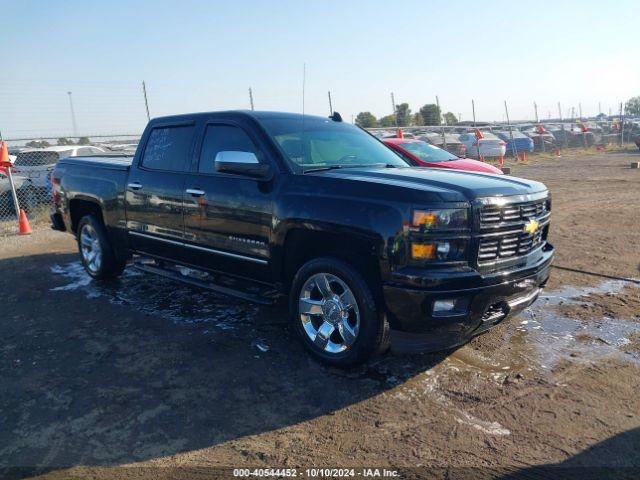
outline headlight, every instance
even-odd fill
[[[411,257],[415,260],[422,260],[447,262],[465,260],[467,257],[467,241],[460,239],[449,239],[445,240],[440,240],[413,242],[411,244]]]
[[[456,230],[468,228],[468,216],[467,209],[436,209],[434,210],[418,210],[414,211],[412,225],[413,229],[421,232],[425,232],[441,230]]]

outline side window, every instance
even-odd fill
[[[142,160],[142,166],[153,170],[176,171],[183,171],[190,152],[194,133],[194,126],[179,126],[177,127],[170,127],[154,128],[151,132],[144,153]]]
[[[244,130],[238,127],[226,125],[209,125],[206,130],[203,142],[198,169],[199,173],[215,173],[215,159],[217,154],[222,151],[234,151],[251,152],[259,156],[256,146]]]

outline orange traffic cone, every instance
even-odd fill
[[[556,157],[561,157],[561,155],[559,147],[556,146],[555,151]]]
[[[526,152],[524,151],[523,150],[520,154],[520,160],[523,162],[527,161],[526,160]]]
[[[505,156],[501,155],[498,157],[499,165],[504,165],[504,157]]]
[[[0,166],[5,167],[9,165],[11,165],[9,158],[8,150],[7,147],[6,142],[2,141],[1,143],[0,150]]]
[[[19,234],[22,235],[28,235],[32,233],[32,230],[25,212],[22,208],[19,211]]]

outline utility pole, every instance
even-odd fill
[[[624,144],[624,119],[623,102],[621,102],[620,105],[620,122],[621,138],[620,142],[621,148]]]
[[[472,110],[473,122],[474,130],[476,127],[476,122],[475,107],[475,103],[473,99],[472,98],[471,104],[472,102]],[[479,143],[480,138],[476,138],[476,142],[478,159],[480,159],[480,151],[479,147],[480,141]],[[476,133],[475,131],[474,134]]]
[[[303,65],[303,69],[302,90],[302,111],[303,119],[304,121],[305,109],[305,98],[306,78],[306,62],[304,62]]]
[[[513,130],[512,126],[510,122],[509,114],[506,99],[504,102],[506,119],[509,126],[510,137],[511,143],[512,153],[514,157],[514,158],[517,162],[518,156],[517,147],[514,140],[513,134]]]
[[[328,91],[328,98],[330,114],[332,117],[333,113],[332,102],[331,93],[332,92]]]
[[[145,81],[143,81],[142,84],[144,100],[145,101],[146,113],[148,121],[150,120],[150,116],[149,109],[147,94]]]
[[[568,139],[566,134],[564,130],[564,125],[562,115],[561,104],[562,103],[558,102],[558,109],[559,119],[561,123],[561,127],[563,138],[564,143],[564,147],[567,148],[568,144]]]
[[[249,93],[250,107],[253,112],[254,109],[254,101],[253,96],[252,89],[253,88],[249,87]]]
[[[579,118],[581,121],[583,116],[582,113],[582,106],[580,102],[579,103]]]
[[[396,128],[398,127],[398,121],[397,117],[395,100],[393,91],[392,93],[391,91],[391,97],[393,116],[394,116]]]
[[[598,111],[600,115],[602,112],[601,106],[601,102],[598,102]]]
[[[77,137],[78,135],[77,131],[77,127],[74,109],[72,98],[72,93],[73,92],[69,91],[67,93],[69,98],[70,108],[72,123],[74,137]]]
[[[533,105],[534,105],[535,119],[536,123],[539,123],[538,111],[537,106],[537,104],[534,100]]]
[[[444,126],[442,126],[441,131],[442,138],[443,142],[443,147],[446,151],[447,144],[446,143],[446,139]],[[441,117],[441,112],[440,108],[439,98],[436,94],[436,103],[439,114]],[[442,117],[443,119],[445,118],[443,117]],[[445,123],[446,125],[446,120]]]

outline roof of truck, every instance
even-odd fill
[[[222,111],[200,112],[182,114],[155,118],[150,121],[155,122],[173,121],[186,120],[191,120],[196,118],[207,117],[214,115],[222,115],[227,114],[251,117],[259,120],[262,119],[270,119],[277,118],[282,119],[289,118],[291,119],[303,117],[301,113],[266,111],[238,110],[229,110],[227,111]],[[324,117],[306,114],[303,116],[308,119],[326,120],[329,117]]]

